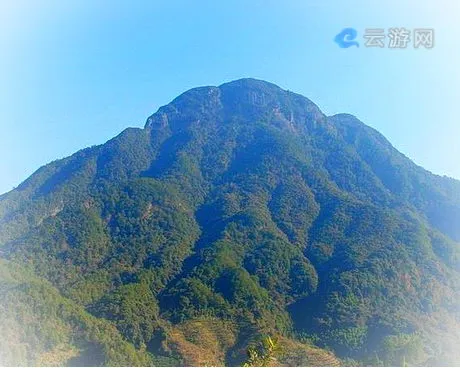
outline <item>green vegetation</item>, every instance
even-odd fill
[[[275,355],[280,349],[277,339],[267,336],[258,344],[254,346],[250,346],[247,351],[248,357],[247,361],[242,365],[246,367],[257,366],[268,366],[273,364],[275,360]]]
[[[2,298],[0,300],[0,326],[2,326],[2,338],[0,342],[0,362],[1,366],[20,365],[107,365],[123,366],[130,365],[139,366],[150,365],[152,361],[148,353],[137,350],[121,336],[117,329],[105,321],[94,317],[89,314],[80,306],[61,296],[57,290],[47,282],[34,277],[31,272],[4,260],[0,260],[0,286]]]
[[[150,117],[144,129],[128,129],[104,145],[83,150],[40,169],[16,189],[0,197],[0,328],[2,335],[0,346],[1,365],[227,365],[256,364],[335,366],[343,363],[357,365],[459,365],[457,350],[460,342],[460,232],[460,182],[430,174],[399,153],[378,133],[349,115],[324,116],[310,100],[262,81],[240,80],[218,87],[193,88]]]

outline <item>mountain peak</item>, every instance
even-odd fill
[[[418,167],[392,147],[383,137],[348,113],[326,117],[311,100],[264,81],[246,78],[221,85],[190,89],[149,117],[145,129],[127,129],[105,144],[90,148],[45,166],[29,178],[25,184],[0,198],[0,289],[7,292],[0,299],[0,329],[4,337],[0,346],[0,361],[18,346],[27,346],[25,358],[4,365],[38,365],[42,356],[58,357],[56,352],[75,351],[77,361],[64,358],[57,365],[161,365],[243,365],[246,358],[244,346],[272,333],[287,354],[278,361],[283,366],[330,366],[339,362],[324,350],[318,362],[318,347],[312,355],[296,336],[315,336],[320,346],[328,346],[340,357],[351,358],[361,365],[446,365],[458,365],[460,276],[460,183],[434,176]],[[208,360],[192,360],[210,353]]]
[[[325,116],[314,103],[302,95],[285,90],[274,84],[266,81],[252,78],[244,78],[222,84],[218,86],[208,86],[193,88],[183,93],[167,105],[163,106],[147,120],[145,127],[150,128],[157,126],[163,126],[172,119],[179,119],[183,121],[198,119],[200,114],[213,115],[218,120],[224,120],[236,117],[248,121],[253,120],[257,121],[274,112],[283,115],[284,119],[294,122],[302,123],[306,120],[316,120]]]
[[[249,78],[242,78],[221,84],[218,88],[231,88],[254,89],[268,89],[270,88],[274,90],[282,90],[282,88],[275,84],[261,79],[252,78],[248,77]]]

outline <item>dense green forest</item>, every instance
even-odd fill
[[[41,168],[14,190],[0,197],[0,365],[327,365],[459,365],[460,325],[460,181],[431,174],[398,152],[384,137],[349,114],[327,117],[309,99],[263,81],[243,79],[215,87],[199,87],[186,92],[148,118],[144,129],[129,128],[105,144],[85,149]]]

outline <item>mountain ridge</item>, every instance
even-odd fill
[[[232,85],[236,83],[247,82],[254,82],[269,85],[273,88],[281,89],[282,91],[299,96],[307,102],[312,104],[329,120],[334,121],[343,117],[354,120],[357,127],[364,127],[376,133],[388,144],[396,151],[408,160],[413,161],[408,157],[396,148],[376,129],[368,125],[367,125],[354,115],[347,113],[338,113],[328,116],[324,115],[318,107],[308,98],[288,90],[282,89],[275,84],[254,78],[247,77],[224,83],[218,86],[204,86],[192,88],[184,92],[174,99],[168,104],[162,106],[145,121],[143,128],[135,127],[126,127],[123,131],[113,138],[109,139],[106,143],[110,142],[127,131],[151,128],[150,124],[153,119],[164,114],[164,109],[172,104],[177,100],[184,97],[188,94],[202,90],[217,90],[223,86]],[[460,179],[443,174],[436,174],[420,165],[414,163],[417,167],[422,169],[433,176],[449,180],[456,186],[460,186]],[[30,175],[31,176],[35,175],[40,170],[44,167],[57,161],[66,159],[72,156],[72,155],[60,159],[56,159],[49,163],[42,166]],[[105,143],[102,143],[83,148],[74,154],[102,146]],[[7,191],[7,192],[0,194],[0,198],[7,194],[12,191]],[[21,187],[26,180],[18,184],[17,188]]]
[[[243,79],[212,87],[198,87],[185,92],[147,118],[144,128],[129,128],[104,144],[91,147],[42,167],[13,191],[0,196],[0,258],[31,269],[37,278],[46,279],[58,292],[96,318],[115,326],[124,339],[142,354],[176,364],[187,361],[194,340],[190,325],[202,336],[217,336],[213,326],[228,323],[233,331],[209,362],[241,365],[246,347],[265,335],[280,335],[287,345],[308,342],[332,349],[341,359],[354,359],[363,364],[401,364],[403,358],[415,365],[430,362],[458,362],[454,347],[460,339],[454,327],[459,325],[460,219],[460,182],[431,174],[397,151],[384,136],[347,113],[327,117],[311,100],[261,80]],[[291,361],[306,362],[305,357],[290,357]],[[432,338],[442,336],[442,345]],[[64,335],[56,340],[63,344]]]

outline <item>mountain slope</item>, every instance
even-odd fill
[[[2,298],[0,302],[0,324],[2,328],[2,338],[0,342],[0,362],[1,366],[22,365],[80,365],[147,365],[153,363],[147,354],[135,350],[133,346],[124,340],[118,331],[106,321],[99,320],[85,312],[83,308],[64,298],[50,284],[31,275],[29,271],[0,259],[0,285]]]
[[[245,346],[262,334],[282,335],[300,341],[313,341],[334,350],[339,356],[368,363],[402,364],[402,358],[412,364],[457,362],[459,308],[460,182],[434,175],[417,166],[391,146],[385,138],[350,115],[325,116],[309,99],[263,81],[243,79],[215,87],[199,87],[186,92],[148,118],[144,129],[128,129],[106,144],[90,148],[41,168],[15,190],[0,197],[0,256],[13,262],[30,266],[38,277],[47,279],[60,293],[96,317],[110,321],[135,348],[166,359],[184,359],[168,342],[176,326],[205,318],[234,325],[231,342],[222,353],[227,364],[241,364]]]

